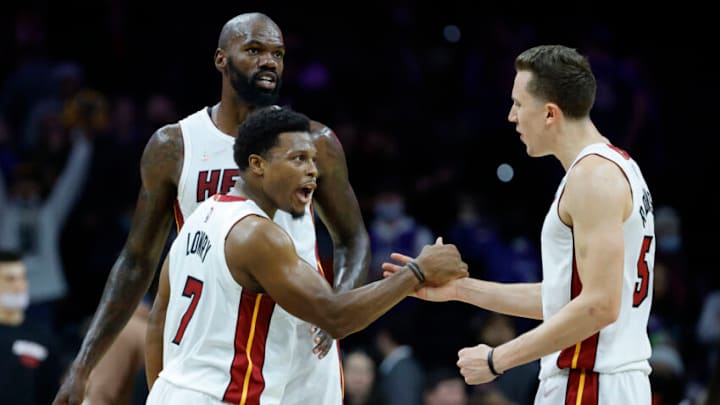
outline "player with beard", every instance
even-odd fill
[[[315,266],[300,257],[288,233],[271,220],[279,208],[303,218],[315,190],[318,173],[315,161],[317,151],[309,134],[310,120],[302,114],[275,105],[254,111],[240,126],[233,150],[240,176],[234,188],[228,194],[218,194],[200,204],[188,218],[171,247],[160,274],[158,293],[151,312],[146,345],[146,372],[150,389],[147,405],[209,405],[213,404],[282,405],[341,405],[343,401],[330,374],[307,373],[319,363],[307,361],[307,349],[297,335],[297,324],[302,318],[321,326],[338,339],[365,327],[422,285],[440,285],[468,274],[456,246],[443,244],[441,238],[433,245],[424,246],[417,261],[391,277],[341,293],[334,292]]]
[[[126,243],[112,269],[99,305],[81,347],[53,404],[81,404],[92,371],[120,334],[152,282],[173,222],[180,229],[185,218],[204,200],[217,193],[227,193],[240,175],[233,158],[233,142],[239,126],[255,108],[275,104],[280,88],[285,50],[282,32],[268,16],[258,13],[237,15],[222,27],[214,60],[215,65],[222,76],[221,100],[213,106],[203,108],[176,123],[159,128],[148,142],[140,162],[142,183],[132,224]],[[294,219],[285,211],[277,211],[273,219],[290,234],[300,257],[322,272],[316,256],[316,237],[312,213],[315,208],[334,239],[333,287],[339,292],[364,283],[369,261],[369,243],[355,194],[350,184],[343,150],[333,131],[322,123],[312,121],[311,134],[317,151],[318,187],[302,218]],[[328,388],[325,399],[315,397],[306,403],[341,403],[342,385],[338,349],[328,334],[307,323],[298,320],[296,333],[298,350],[306,351],[309,365],[297,379],[287,383],[301,385],[306,377],[323,378]]]

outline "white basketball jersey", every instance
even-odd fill
[[[632,194],[632,212],[623,225],[624,251],[624,269],[621,306],[618,319],[582,342],[542,358],[540,379],[559,373],[563,369],[582,369],[602,373],[610,373],[633,370],[649,373],[650,367],[647,360],[652,352],[647,333],[647,326],[652,300],[653,272],[655,250],[654,219],[650,192],[638,166],[625,152],[611,145],[602,143],[589,145],[580,152],[560,183],[543,225],[541,236],[542,263],[543,267],[542,298],[544,319],[549,319],[581,292],[582,286],[578,274],[573,241],[573,230],[560,220],[558,204],[564,190],[568,175],[578,161],[588,155],[599,155],[613,162],[622,170],[629,182]]]
[[[343,402],[338,351],[332,351],[323,360],[313,359],[311,336],[308,332],[309,324],[291,315],[275,303],[269,295],[247,291],[234,280],[226,263],[225,240],[232,226],[248,215],[268,217],[252,200],[218,194],[200,204],[188,218],[171,247],[169,254],[170,295],[163,335],[163,369],[159,376],[175,385],[205,393],[225,402],[262,405],[294,403],[298,398],[318,404],[339,405]],[[290,388],[298,377],[306,387],[306,391]],[[330,371],[313,374],[313,369]]]
[[[182,227],[184,221],[202,201],[217,193],[226,194],[234,185],[239,175],[239,170],[233,156],[234,137],[225,134],[216,127],[210,117],[209,108],[206,107],[181,120],[180,124],[184,146],[184,157],[183,166],[178,184],[178,195],[175,208],[175,217],[178,229]],[[290,234],[300,257],[315,267],[318,262],[316,250],[316,236],[311,207],[307,206],[305,217],[296,220],[287,212],[278,210],[273,220]]]
[[[183,139],[184,149],[183,165],[178,185],[178,192],[175,207],[175,219],[179,234],[185,221],[201,202],[218,193],[225,194],[232,188],[239,174],[239,170],[233,156],[234,137],[225,134],[216,127],[210,117],[210,109],[205,107],[179,121]],[[318,384],[304,393],[296,393],[292,399],[285,398],[284,404],[300,404],[305,405],[314,398],[321,404],[340,404],[342,396],[342,373],[340,367],[339,353],[330,352],[324,359],[319,360],[312,354],[312,338],[308,331],[312,325],[294,317],[295,325],[294,330],[289,331],[284,343],[288,353],[293,352],[293,360],[302,366],[288,362],[288,367],[294,367],[292,381],[288,383],[288,390],[293,390],[294,385],[301,385],[317,380],[326,381]],[[317,255],[316,238],[312,207],[308,205],[305,215],[299,219],[293,219],[291,215],[285,211],[277,210],[273,220],[290,235],[300,257],[322,272]],[[262,402],[269,404],[274,402]]]

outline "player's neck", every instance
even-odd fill
[[[254,107],[246,104],[240,100],[235,100],[230,96],[223,98],[220,102],[211,108],[211,118],[216,127],[222,132],[231,136],[235,137],[239,126],[254,109]]]
[[[246,198],[253,201],[260,208],[271,218],[273,218],[278,207],[263,193],[259,187],[254,187],[248,184],[240,177],[239,177],[234,187],[228,194]]]
[[[559,143],[555,155],[561,163],[566,172],[571,164],[582,150],[589,145],[597,143],[609,143],[609,140],[599,132],[590,119],[584,119],[575,121],[567,121],[564,123],[565,127],[563,133],[559,139]]]

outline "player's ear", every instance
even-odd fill
[[[248,157],[248,161],[249,165],[248,167],[252,172],[252,173],[258,176],[263,176],[265,168],[265,159],[261,156],[256,154],[252,154]]]
[[[215,52],[214,61],[215,66],[218,71],[223,72],[225,69],[227,62],[226,56],[224,51],[222,49],[218,48]]]
[[[562,112],[557,104],[553,103],[547,103],[545,107],[546,111],[546,125],[550,125],[554,123],[559,119]]]

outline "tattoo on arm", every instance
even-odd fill
[[[169,126],[156,132],[146,146],[141,163],[142,183],[131,228],[125,245],[110,273],[98,308],[78,355],[77,359],[89,372],[103,355],[127,323],[138,304],[152,282],[171,227],[173,218],[172,211],[173,203],[176,196],[176,186],[183,155],[182,139],[175,127]]]

